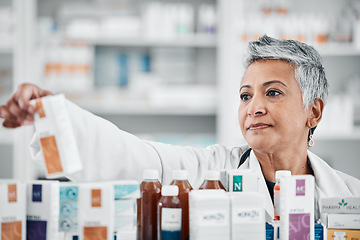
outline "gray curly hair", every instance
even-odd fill
[[[294,40],[281,40],[272,38],[266,35],[264,35],[257,40],[249,42],[248,49],[249,56],[246,62],[246,68],[252,63],[258,60],[265,59],[276,59],[283,60],[295,66],[295,78],[299,84],[302,94],[303,103],[305,110],[313,103],[316,98],[320,98],[326,103],[328,92],[328,84],[322,63],[321,55],[311,46]]]

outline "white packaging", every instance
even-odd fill
[[[37,111],[34,117],[34,125],[39,138],[40,138],[41,152],[46,168],[46,176],[49,178],[54,178],[63,176],[66,174],[71,174],[80,171],[82,168],[82,164],[72,127],[69,115],[65,105],[65,98],[63,94],[58,94],[60,95],[47,96],[40,99],[31,100],[31,104],[36,107]]]
[[[79,225],[80,233],[79,240],[88,240],[92,239],[103,240],[114,240],[114,189],[113,184],[106,182],[100,183],[86,183],[79,185]]]
[[[311,175],[293,175],[291,176],[286,176],[281,178],[280,185],[280,202],[281,206],[280,211],[280,219],[281,223],[280,228],[280,239],[284,240],[291,239],[307,239],[314,240],[314,177]]]
[[[265,208],[264,210],[264,196],[259,193],[251,193],[239,192],[237,193],[229,193],[228,195],[230,199],[231,207],[231,232],[232,240],[258,240],[265,239],[266,234]]]
[[[140,184],[136,181],[119,181],[113,182],[114,190],[114,209],[114,223],[115,233],[118,239],[136,239],[137,221],[137,199],[140,198]]]
[[[0,240],[6,240],[10,239],[15,240],[25,240],[26,236],[26,185],[18,180],[8,180],[0,180]]]
[[[229,192],[257,192],[258,190],[258,176],[255,170],[251,169],[233,169],[231,170],[226,170],[227,175],[226,182],[227,188]]]
[[[48,240],[58,240],[59,212],[59,181],[33,181],[28,183],[27,184],[27,239]]]
[[[326,198],[321,198],[319,202],[320,208],[320,213],[337,213],[356,214],[360,214],[360,198],[358,197],[348,197],[344,198],[338,197],[328,197]]]
[[[63,232],[65,239],[72,239],[77,236],[79,236],[79,218],[78,220],[79,214],[79,203],[78,205],[79,197],[79,184],[66,182],[60,182],[60,196],[59,219],[59,232]]]
[[[224,190],[194,190],[189,193],[189,209],[190,231],[190,239],[195,240],[219,240],[217,239],[226,240],[230,240],[230,201]]]
[[[360,214],[338,214],[332,213],[328,214],[326,213],[322,213],[321,216],[321,221],[325,224],[327,228],[342,229],[360,229]]]

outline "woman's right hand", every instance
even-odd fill
[[[31,104],[30,106],[30,100],[50,95],[52,95],[52,93],[46,90],[44,90],[33,84],[24,83],[19,86],[16,91],[10,98],[5,105],[0,105],[0,118],[4,118],[3,126],[7,128],[14,128],[19,127],[24,125],[28,125],[33,123],[33,117],[36,110]]]

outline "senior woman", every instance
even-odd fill
[[[203,149],[197,148],[176,146],[155,142],[145,141],[119,129],[111,123],[80,108],[69,101],[66,102],[84,166],[83,170],[67,177],[75,181],[88,181],[122,179],[140,179],[144,169],[158,169],[161,173],[163,183],[170,184],[172,171],[178,169],[186,169],[189,173],[189,180],[195,189],[202,183],[206,170],[239,168],[246,169],[254,169],[260,177],[259,190],[265,194],[265,208],[270,219],[274,217],[270,185],[275,181],[275,171],[280,170],[290,170],[294,175],[305,174],[314,175],[316,186],[316,200],[323,196],[335,197],[360,196],[360,180],[330,168],[324,161],[309,151],[307,147],[313,145],[312,133],[321,119],[328,92],[328,85],[319,55],[314,48],[300,42],[289,40],[279,40],[264,36],[258,40],[249,43],[249,55],[246,71],[241,82],[240,91],[240,104],[238,112],[239,123],[244,137],[249,145],[233,148],[215,145]],[[25,84],[20,86],[5,106],[0,106],[0,116],[4,119],[3,126],[16,127],[32,122],[34,110],[29,104],[30,99],[52,94],[30,84]],[[317,203],[315,216],[319,216]],[[38,142],[35,135],[34,141]]]

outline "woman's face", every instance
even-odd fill
[[[239,123],[244,137],[250,146],[255,150],[266,153],[272,153],[284,148],[288,148],[306,146],[307,142],[307,137],[309,129],[306,124],[308,116],[303,106],[301,90],[295,78],[295,70],[293,66],[286,62],[281,60],[258,60],[249,66],[244,75],[239,92],[240,96],[240,104],[238,112]]]

